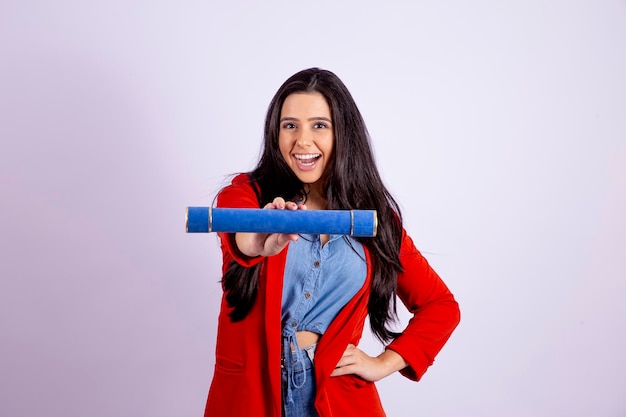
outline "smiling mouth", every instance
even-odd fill
[[[312,166],[316,163],[316,162],[321,156],[321,154],[295,154],[293,155],[296,160],[297,160],[299,164],[305,167]]]

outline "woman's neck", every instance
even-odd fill
[[[307,195],[305,203],[308,209],[315,210],[319,210],[326,209],[327,201],[325,197],[322,193],[319,185],[317,184],[305,184],[304,188]]]

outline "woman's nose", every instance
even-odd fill
[[[296,145],[304,147],[309,146],[312,144],[312,139],[311,141],[310,135],[305,132],[301,132],[296,139]]]

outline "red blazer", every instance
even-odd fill
[[[281,393],[281,312],[283,275],[287,249],[272,257],[242,258],[226,234],[220,234],[224,271],[232,259],[247,267],[262,262],[258,295],[253,307],[244,320],[234,323],[227,314],[231,311],[223,296],[218,323],[215,370],[206,405],[205,417],[281,417],[282,400]],[[397,295],[414,316],[402,334],[386,347],[401,355],[410,365],[400,373],[413,380],[419,380],[450,336],[460,319],[458,304],[447,287],[418,251],[409,236],[403,231],[400,257],[404,270],[397,278]],[[372,275],[370,255],[366,248],[368,271],[364,285],[332,322],[318,344],[315,354],[316,397],[315,406],[320,417],[373,416],[385,416],[375,384],[352,375],[329,377],[349,343],[357,345],[361,337],[366,316]],[[218,195],[218,207],[259,208],[257,198],[245,174],[240,174]]]

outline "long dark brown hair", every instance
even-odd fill
[[[264,143],[260,159],[255,169],[249,173],[250,181],[259,187],[254,186],[260,208],[280,195],[287,200],[302,198],[304,186],[288,166],[280,152],[278,142],[280,113],[285,99],[293,93],[321,93],[327,101],[331,111],[335,139],[332,158],[324,175],[324,188],[327,201],[327,209],[350,209],[377,210],[379,219],[377,236],[373,238],[357,238],[370,252],[373,263],[372,286],[368,306],[371,329],[379,340],[386,342],[398,335],[387,327],[397,317],[395,301],[397,274],[402,268],[399,257],[402,229],[402,217],[398,205],[384,185],[376,167],[366,126],[354,100],[343,82],[332,72],[316,68],[311,68],[299,72],[289,78],[279,89],[270,103],[265,122]],[[257,296],[259,265],[248,269],[234,262],[228,266],[222,280],[228,304],[233,308],[230,314],[232,321],[242,320],[249,312]]]

